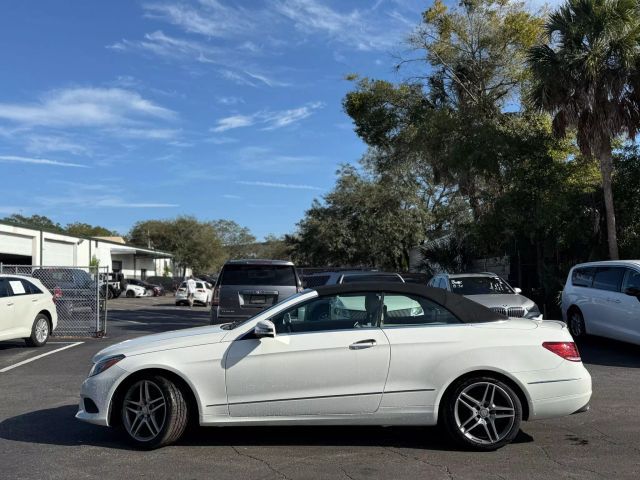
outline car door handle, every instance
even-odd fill
[[[13,303],[7,303],[7,306],[12,306],[15,304]]]
[[[349,345],[349,349],[356,350],[370,348],[376,345],[376,341],[373,339],[366,339],[368,340],[364,340],[353,343],[354,344]]]

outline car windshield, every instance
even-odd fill
[[[450,279],[450,283],[452,292],[462,295],[474,295],[497,294],[514,294],[513,290],[505,281],[498,277],[473,277],[458,277]]]
[[[285,285],[296,286],[296,279],[294,267],[285,265],[237,265],[229,264],[224,266],[222,276],[220,283],[222,285],[244,286],[255,285]]]
[[[402,283],[402,279],[398,275],[392,274],[355,274],[353,275],[345,275],[342,280],[342,283],[348,283],[371,282],[393,282]]]
[[[262,315],[275,309],[279,307],[279,305],[286,301],[287,302],[291,300],[295,299],[305,294],[309,293],[310,290],[305,290],[295,294],[268,308],[249,318],[240,320],[237,320],[233,322],[221,325],[221,329],[222,328],[226,330],[231,330],[236,328],[248,322],[254,318],[258,315]]]

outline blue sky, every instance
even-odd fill
[[[189,214],[204,219],[229,218],[249,227],[258,236],[290,232],[314,199],[327,192],[333,185],[338,164],[358,161],[365,147],[354,134],[348,117],[342,112],[341,101],[352,85],[343,78],[350,72],[377,78],[398,79],[392,71],[393,56],[428,2],[408,0],[350,1],[328,0],[187,0],[33,1],[5,2],[0,20],[0,174],[3,188],[0,216],[15,213],[46,215],[63,224],[79,221],[102,225],[125,233],[135,221]]]

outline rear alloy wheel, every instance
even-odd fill
[[[168,445],[178,440],[185,430],[188,419],[188,412],[187,405],[181,390],[171,381],[161,376],[155,376],[142,379],[134,383],[127,389],[121,406],[122,423],[132,443],[139,448],[152,449]]]
[[[50,333],[50,327],[48,318],[42,313],[37,315],[33,323],[30,337],[26,338],[25,341],[28,346],[37,347],[45,345],[49,337]]]
[[[568,319],[568,324],[569,330],[571,334],[574,338],[577,338],[586,336],[586,331],[583,314],[576,308],[575,308],[569,312]]]
[[[443,424],[448,434],[455,442],[464,447],[476,450],[488,451],[495,450],[511,442],[516,436],[519,431],[522,415],[522,408],[519,398],[509,386],[500,380],[489,377],[478,377],[462,380],[456,385],[446,401],[443,411]]]

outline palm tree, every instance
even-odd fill
[[[563,137],[569,129],[576,129],[579,148],[584,155],[597,157],[600,165],[605,204],[609,252],[610,259],[618,259],[618,253],[614,206],[611,183],[613,170],[612,143],[618,137],[634,138],[640,126],[640,13],[640,2],[636,0],[567,0],[565,4],[551,14],[545,27],[549,43],[533,47],[528,53],[528,63],[532,73],[532,84],[528,96],[532,105],[553,115],[554,133]]]

